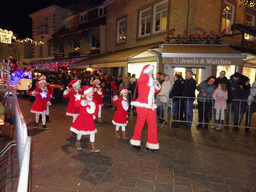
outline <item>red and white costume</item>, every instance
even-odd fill
[[[51,99],[54,93],[53,88],[49,85],[51,84],[47,83],[47,88]],[[39,81],[43,80],[46,81],[46,76],[43,75],[39,77]],[[47,105],[46,111],[46,115],[49,116],[49,105]]]
[[[99,79],[95,79],[93,83],[94,84],[96,84],[93,87],[93,93],[94,91],[93,98],[98,104],[99,109],[98,116],[100,119],[101,117],[102,108],[103,102],[104,92],[103,88],[98,84],[100,84],[100,80]]]
[[[69,129],[73,132],[80,135],[89,135],[94,134],[98,131],[97,130],[94,123],[94,119],[96,118],[98,111],[98,106],[96,101],[91,99],[91,100],[87,98],[82,98],[76,101],[75,102],[75,107],[79,108],[79,114],[78,116],[72,125],[73,126]],[[87,104],[86,104],[83,102],[88,100],[92,101]]]
[[[38,88],[34,89],[36,90],[30,92],[30,96],[35,96],[35,100],[32,106],[31,111],[32,113],[41,114],[45,112],[46,112],[47,102],[49,105],[51,100],[50,97],[49,90],[45,90]],[[40,94],[35,94],[37,92]]]
[[[127,125],[128,121],[128,112],[129,106],[127,100],[127,98],[123,98],[123,97],[113,101],[113,104],[117,106],[117,111],[116,111],[113,119],[112,122],[114,125],[125,126]]]
[[[154,102],[154,96],[155,92],[159,92],[161,88],[161,86],[157,82],[153,80],[152,76],[149,76],[146,74],[154,69],[154,65],[146,65],[143,69],[141,74],[137,82],[138,90],[139,94],[138,98],[134,101],[131,102],[131,106],[132,105],[136,107],[137,115],[137,120],[134,131],[134,134],[131,140],[130,139],[130,144],[136,146],[140,146],[141,144],[141,135],[143,127],[144,127],[145,121],[147,121],[148,127],[148,135],[146,147],[150,149],[155,149],[155,150],[159,149],[159,144],[157,138],[157,130],[156,115],[155,110],[156,106]]]

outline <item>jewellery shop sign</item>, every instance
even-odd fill
[[[169,58],[171,63],[180,64],[200,64],[198,65],[202,64],[215,65],[234,65],[235,59],[220,59],[204,58]]]

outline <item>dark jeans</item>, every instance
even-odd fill
[[[193,121],[193,107],[194,99],[190,99],[191,98],[187,99],[183,99],[184,105],[184,109],[186,120],[187,121],[186,124],[187,126],[191,126],[191,125]]]
[[[209,101],[204,102],[198,101],[198,111],[199,119],[199,123],[209,123],[210,119],[211,121],[212,115],[212,103],[213,102]]]
[[[245,126],[248,127],[250,127],[251,123],[251,119],[254,112],[256,112],[256,103],[255,102],[251,102],[253,103],[247,108],[246,113],[246,122]]]
[[[239,112],[241,109],[240,105],[241,105],[239,101],[233,101],[231,102],[227,102],[227,106],[226,119],[225,118],[226,124],[230,124],[231,115],[231,111],[233,111],[233,125],[238,125],[239,121]],[[242,115],[241,113],[240,115]]]

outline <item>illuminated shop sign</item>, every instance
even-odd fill
[[[202,64],[219,65],[231,65],[233,60],[234,59],[214,59],[198,58],[172,58],[172,63],[187,64]]]
[[[12,42],[12,40],[13,32],[11,31],[0,29],[0,42],[2,43],[11,44]]]
[[[187,44],[192,43],[190,44],[197,43],[201,43],[205,42],[209,44],[213,42],[214,43],[218,43],[223,39],[221,38],[225,35],[226,29],[225,29],[219,34],[218,34],[213,30],[212,30],[208,33],[206,30],[204,33],[200,34],[188,34],[186,29],[181,36],[181,34],[179,34],[175,35],[175,29],[172,29],[167,32],[167,36],[164,40],[168,42],[174,39],[176,42],[177,43],[183,43]]]

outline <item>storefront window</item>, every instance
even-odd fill
[[[247,13],[246,18],[245,25],[248,26],[254,26],[255,16],[249,13]],[[250,35],[246,33],[244,34],[245,38],[245,39],[249,40],[250,39]]]
[[[181,75],[184,78],[182,79],[186,79],[186,74],[187,70],[191,70],[193,73],[193,77],[196,81],[197,84],[199,84],[204,80],[206,79],[202,79],[202,68],[185,68],[175,67],[174,70],[174,75],[177,74]]]
[[[155,78],[156,70],[156,62],[146,62],[148,63],[143,63],[135,64],[137,63],[133,64],[128,64],[128,72],[132,74],[130,75],[134,74],[137,76],[134,76],[138,79],[140,76],[142,70],[145,65],[150,64],[155,66],[153,75]]]
[[[255,81],[256,69],[255,68],[243,67],[243,75],[247,76],[250,80],[250,84],[251,84]]]
[[[219,77],[221,71],[225,71],[226,73],[226,77],[229,79],[231,75],[233,75],[235,72],[235,65],[219,65],[218,67],[217,65],[217,70],[216,77]]]
[[[224,3],[224,8],[222,12],[222,30],[226,29],[227,31],[225,32],[230,33],[231,33],[231,25],[233,24],[234,14],[234,5],[226,1]]]
[[[117,34],[117,42],[122,42],[126,40],[126,20],[125,18],[117,22],[117,31],[118,29]]]

